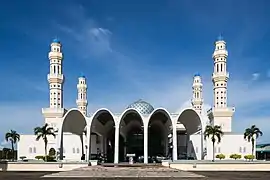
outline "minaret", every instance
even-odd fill
[[[50,47],[50,51],[48,55],[48,56],[50,63],[50,70],[48,75],[47,76],[48,81],[49,85],[49,108],[44,108],[43,107],[42,112],[45,118],[45,123],[49,123],[49,126],[57,128],[59,124],[64,113],[63,102],[63,89],[64,77],[62,69],[62,59],[63,61],[62,47],[60,42],[58,39],[54,39],[51,44]]]
[[[81,112],[85,115],[87,115],[87,104],[88,106],[87,97],[87,87],[85,75],[84,77],[83,75],[79,77],[78,80],[77,88],[78,92],[78,96],[76,101],[78,109],[82,111]]]
[[[56,39],[55,38],[51,44],[51,49],[49,53],[50,67],[50,72],[48,75],[48,79],[50,90],[50,108],[63,108],[63,90],[64,76],[62,73],[62,63],[63,55],[61,51],[61,44],[59,40]]]
[[[227,83],[229,78],[229,74],[227,71],[226,63],[227,63],[228,52],[226,48],[226,43],[220,35],[215,43],[215,49],[213,54],[212,57],[214,61],[214,71],[212,75],[213,88],[214,94],[214,103],[213,107],[208,113],[209,118],[212,123],[212,124],[221,126],[223,131],[226,132],[230,132],[231,130],[231,122],[235,109],[233,108],[228,108],[227,105]]]
[[[203,102],[202,91],[202,87],[203,87],[201,78],[199,74],[198,73],[194,75],[193,82],[193,87],[192,85],[193,93],[193,97],[191,101],[192,107],[200,114],[201,114]]]

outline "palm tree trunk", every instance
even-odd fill
[[[211,142],[213,143],[213,160],[212,160],[214,163],[215,159],[215,148],[214,150],[215,146],[215,142]]]
[[[254,140],[253,136],[251,140],[252,144],[252,157],[254,154]],[[253,159],[252,160],[253,162]]]
[[[14,145],[13,141],[11,141],[12,151],[12,161],[14,161],[15,154],[14,153]]]
[[[45,141],[45,162],[47,162],[47,143]]]

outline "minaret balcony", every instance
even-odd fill
[[[51,83],[63,83],[64,77],[64,75],[62,74],[48,74],[47,77],[48,82]]]
[[[220,56],[224,56],[227,57],[228,55],[228,51],[226,49],[223,49],[219,50],[215,50],[213,54],[212,53],[212,58],[216,58]]]
[[[60,52],[49,52],[49,59],[62,59],[63,58],[63,54]]]
[[[229,73],[227,72],[222,72],[220,73],[212,73],[212,79],[215,81],[223,81],[221,80],[226,81],[229,79]]]

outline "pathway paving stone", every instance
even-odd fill
[[[66,178],[90,177],[101,178],[111,178],[113,177],[118,178],[122,177],[120,178],[127,177],[125,178],[138,177],[157,177],[164,178],[168,177],[187,178],[192,177],[201,178],[205,176],[197,174],[196,173],[183,171],[166,167],[114,167],[92,166],[88,166],[90,167],[85,167],[63,172],[55,173],[43,176],[43,177]]]

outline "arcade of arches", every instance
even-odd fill
[[[163,109],[154,110],[150,115],[144,116],[139,110],[132,108],[134,109],[128,109],[120,116],[114,116],[109,110],[103,109],[96,112],[91,119],[90,128],[87,129],[85,118],[84,120],[78,120],[84,118],[83,116],[79,115],[79,111],[71,111],[65,118],[62,125],[60,145],[63,149],[63,142],[65,138],[63,135],[64,132],[70,132],[81,137],[82,149],[81,154],[84,159],[89,159],[91,160],[98,159],[101,154],[104,158],[105,162],[113,163],[124,162],[128,161],[127,154],[135,154],[134,161],[148,163],[153,162],[154,157],[162,157],[176,160],[179,159],[197,159],[196,155],[188,153],[190,135],[198,132],[198,128],[201,124],[200,118],[196,112],[192,109],[187,109],[183,111],[176,117],[177,123],[175,127],[170,115]],[[72,119],[77,119],[76,125],[74,125]],[[89,133],[91,134],[91,138],[87,138]]]

